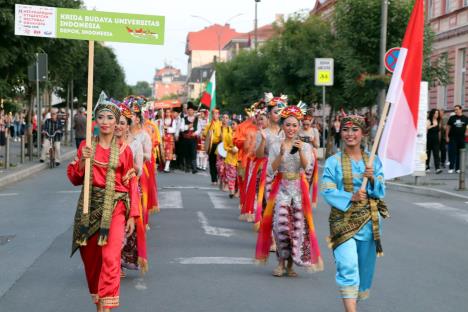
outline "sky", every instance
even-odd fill
[[[247,32],[253,30],[254,20],[255,4],[254,0],[134,0],[130,1],[114,0],[83,0],[86,8],[101,11],[165,16],[166,21],[165,38],[165,44],[161,46],[142,45],[122,43],[106,43],[113,48],[120,64],[124,68],[127,84],[133,85],[138,81],[145,81],[152,82],[154,73],[156,68],[161,68],[168,64],[180,69],[183,73],[187,73],[187,58],[185,51],[187,32],[200,30],[209,25],[208,21],[198,18],[192,17],[192,15],[200,16],[213,23],[223,24],[230,19],[229,24],[238,32]],[[258,23],[259,27],[273,22],[276,14],[290,14],[305,9],[309,11],[313,8],[316,0],[262,0],[258,4]]]

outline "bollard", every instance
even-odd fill
[[[465,190],[465,171],[466,163],[465,165],[466,149],[464,148],[459,150],[459,162],[460,166],[459,181],[459,186],[458,190]]]
[[[21,158],[20,163],[23,164],[24,164],[25,160],[25,148],[24,135],[21,135],[20,140],[20,144]]]
[[[5,153],[4,159],[5,159],[4,167],[5,169],[9,169],[10,159],[10,138],[8,134],[6,136]]]

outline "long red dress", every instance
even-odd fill
[[[84,265],[89,291],[95,304],[100,303],[105,308],[115,308],[119,306],[120,272],[121,253],[125,231],[127,209],[123,201],[119,201],[115,206],[112,215],[107,244],[103,246],[98,246],[98,239],[99,233],[92,235],[88,240],[86,245],[80,247],[80,252]],[[132,178],[127,184],[123,184],[123,179],[133,167],[133,156],[130,148],[126,145],[120,145],[118,165],[115,174],[115,192],[129,193],[130,203],[129,217],[139,217],[139,203],[138,186],[136,178]],[[92,166],[93,174],[92,185],[101,188],[105,188],[106,184],[106,178],[107,166],[110,156],[110,148],[106,149],[97,144]],[[80,171],[79,162],[82,156],[82,150],[85,145],[84,140],[79,147],[75,160],[67,166],[67,175],[72,184],[76,186],[83,184],[84,176],[84,169]]]

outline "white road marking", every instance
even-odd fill
[[[79,193],[82,191],[80,190],[67,190],[63,191],[59,191],[56,193],[63,194],[72,194]]]
[[[176,262],[180,264],[236,264],[240,265],[253,264],[254,260],[250,258],[236,257],[191,257],[189,258],[179,258],[175,259]]]
[[[146,284],[143,278],[138,278],[134,281],[135,285],[135,288],[138,290],[146,290],[147,288]]]
[[[191,189],[208,190],[216,190],[220,188],[215,187],[211,187],[193,186],[178,186],[170,185],[172,186],[166,186],[161,188],[164,189]]]
[[[165,191],[163,192],[159,192],[159,200],[160,208],[163,209],[183,209],[183,205],[181,193],[180,191]]]
[[[16,196],[20,194],[18,193],[3,193],[5,194],[0,194],[0,197],[5,197]]]
[[[200,222],[205,233],[205,234],[213,236],[230,237],[234,235],[234,231],[230,229],[217,227],[210,226],[206,217],[203,213],[204,212],[197,212],[197,213],[199,221]]]
[[[468,223],[468,211],[463,210],[461,209],[450,207],[440,203],[432,202],[428,202],[426,203],[415,203],[415,205],[432,210],[439,212],[442,214],[458,219],[460,219]]]
[[[228,194],[223,192],[222,193],[216,192],[207,192],[208,195],[215,209],[228,209],[235,208],[229,206],[229,202]]]

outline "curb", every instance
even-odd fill
[[[392,182],[386,182],[387,189],[397,191],[427,196],[435,197],[439,198],[454,199],[460,200],[460,199],[468,201],[468,196],[468,192],[466,192],[467,195],[463,195],[452,192],[428,187],[408,185],[400,183]]]
[[[5,176],[0,178],[0,189],[1,189],[9,185],[20,181],[30,176],[40,172],[48,168],[48,163],[40,163],[26,168],[11,172]],[[74,157],[77,151],[73,150],[67,152],[62,155],[62,161],[68,160]]]

